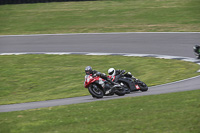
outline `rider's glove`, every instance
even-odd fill
[[[122,70],[121,73],[124,74],[125,72],[125,70]]]
[[[100,76],[101,74],[102,73],[98,72],[97,71],[96,76]]]

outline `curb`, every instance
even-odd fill
[[[0,35],[0,37],[23,37],[38,36],[58,36],[63,35],[61,36],[70,35],[109,35],[113,34],[111,35],[118,34],[136,34],[134,33],[139,34],[178,34],[176,33],[181,34],[200,34],[200,32],[106,32],[104,33],[62,33],[58,34],[60,33],[56,34],[30,34],[14,35]]]
[[[56,55],[67,55],[71,54],[78,55],[119,55],[123,56],[138,57],[152,57],[162,59],[172,59],[185,61],[190,62],[196,63],[196,64],[200,65],[200,60],[193,58],[188,57],[176,56],[163,55],[151,54],[142,54],[126,53],[99,53],[83,52],[21,52],[19,53],[0,53],[0,55],[18,55],[35,54],[39,54]],[[200,72],[200,68],[199,70],[196,72]]]

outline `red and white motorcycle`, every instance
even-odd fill
[[[88,88],[89,93],[95,98],[103,98],[103,96],[110,96],[115,94],[119,96],[124,96],[126,93],[124,88],[120,85],[113,85],[109,82],[103,79],[99,76],[86,75],[85,78],[84,87],[87,88]],[[110,90],[109,93],[108,92],[107,94],[108,90]]]

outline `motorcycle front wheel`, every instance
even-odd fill
[[[123,88],[119,88],[121,89],[116,89],[115,92],[116,95],[120,96],[124,96],[126,93],[125,89]]]
[[[93,97],[98,98],[103,98],[103,92],[97,85],[93,84],[89,86],[88,89],[88,90]]]
[[[195,52],[196,59],[200,59],[200,53]]]
[[[144,82],[140,81],[138,85],[139,85],[141,91],[144,92],[142,91],[147,91],[148,89],[148,87]]]

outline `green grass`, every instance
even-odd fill
[[[200,0],[102,0],[100,1],[74,2],[46,3],[34,4],[8,5],[0,5],[0,35],[21,34],[79,33],[100,32],[192,32],[200,32]],[[64,106],[5,113],[0,113],[0,133],[42,133],[46,132],[73,133],[121,133],[146,132],[151,133],[159,132],[186,133],[190,132],[194,133],[198,133],[200,129],[200,97],[199,99],[200,89],[194,91],[129,98]],[[79,96],[89,95],[88,91],[83,86],[85,66],[90,65],[97,70],[105,73],[109,67],[113,67],[129,71],[146,83],[150,86],[166,83],[183,79],[198,75],[196,72],[199,68],[197,64],[181,61],[149,58],[129,57],[113,56],[91,56],[69,55],[55,56],[57,55],[22,55],[18,56],[0,56],[0,104],[7,104],[63,98]]]
[[[86,33],[93,32],[91,33],[100,32],[168,32],[200,32],[200,0],[100,0],[98,1],[70,2],[46,3],[29,4],[7,5],[0,5],[0,35],[19,34],[31,34],[64,33]]]
[[[187,78],[198,75],[196,71],[200,68],[197,64],[193,63],[175,60],[170,60],[151,58],[132,57],[114,56],[98,56],[76,55],[14,55],[10,56],[8,55],[6,56],[0,56],[0,96],[0,104],[6,104],[28,102],[72,97],[90,95],[87,89],[83,85],[85,75],[84,70],[87,65],[91,65],[95,69],[101,72],[107,73],[107,70],[111,67],[118,69],[124,69],[131,72],[136,77],[140,79],[145,82],[148,86],[152,86],[171,82]]]
[[[67,106],[52,107],[22,111],[4,113],[0,113],[0,133],[57,133],[111,133],[156,133],[199,133],[200,129],[200,90],[196,90],[194,91],[182,92],[176,93],[157,95],[137,97],[132,97],[114,100],[93,102],[89,103],[69,105]]]

